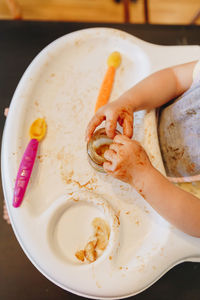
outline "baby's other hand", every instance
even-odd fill
[[[123,133],[128,137],[132,137],[133,133],[133,108],[129,105],[122,99],[119,99],[115,101],[101,107],[93,117],[89,123],[86,132],[86,140],[89,141],[91,137],[97,126],[99,126],[104,120],[106,121],[105,125],[106,131],[107,136],[114,139],[117,122],[123,127]]]
[[[128,183],[135,187],[138,191],[142,188],[145,178],[145,173],[149,171],[149,170],[153,168],[147,155],[145,151],[138,141],[132,140],[127,137],[123,135],[116,135],[112,143],[109,148],[104,154],[106,161],[103,166],[105,171],[109,174],[116,178]]]

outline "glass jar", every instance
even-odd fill
[[[109,138],[106,134],[105,128],[101,128],[94,132],[94,133],[87,145],[87,150],[89,162],[94,169],[100,172],[105,173],[104,169],[103,168],[103,163],[107,160],[104,158],[104,154],[106,150],[108,150],[110,145],[113,141],[113,140]],[[120,132],[116,130],[116,134],[120,134]]]

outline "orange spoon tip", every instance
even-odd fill
[[[41,118],[39,118],[35,120],[32,124],[30,128],[30,131],[29,131],[31,139],[38,139],[36,140],[41,141],[44,137],[46,133],[46,130],[47,126],[45,120]]]

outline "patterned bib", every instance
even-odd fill
[[[200,79],[192,84],[192,86],[183,94],[173,102],[164,107],[161,108],[158,123],[158,133],[161,151],[164,164],[166,171],[168,177],[173,177],[175,182],[184,181],[189,181],[200,180],[200,107]]]

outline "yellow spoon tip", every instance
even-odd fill
[[[121,63],[121,54],[119,52],[115,51],[116,52],[112,52],[109,56],[107,61],[107,65],[110,67],[113,67],[118,68]]]
[[[30,128],[30,131],[29,131],[31,139],[38,139],[36,140],[41,141],[44,137],[46,133],[46,130],[47,126],[45,120],[41,118],[39,118],[35,120],[32,124]]]

